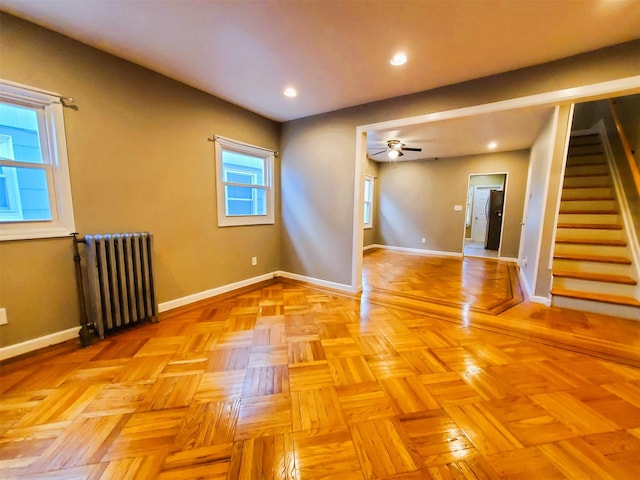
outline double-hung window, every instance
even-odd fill
[[[218,226],[226,226],[268,224],[274,224],[274,195],[273,174],[274,152],[265,149],[219,137],[216,137],[216,153],[218,222]]]
[[[62,108],[59,96],[13,83],[0,80],[0,240],[9,240],[66,236],[74,231],[74,224]]]
[[[373,207],[374,185],[374,177],[368,175],[365,176],[364,187],[364,228],[373,228]]]

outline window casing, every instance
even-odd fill
[[[0,240],[11,240],[67,236],[75,230],[62,107],[59,96],[0,79]]]
[[[219,226],[231,226],[269,224],[274,224],[274,187],[273,176],[274,152],[265,149],[223,138],[217,136],[215,141],[216,159],[217,185],[217,209]]]
[[[367,175],[366,174],[364,182],[364,228],[373,228],[373,210],[374,188],[374,177]]]

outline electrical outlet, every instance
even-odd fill
[[[257,264],[257,258],[258,257],[254,256],[251,258],[251,262],[252,266],[256,266]]]
[[[424,244],[426,243],[426,238],[424,237],[421,238],[421,243]]]
[[[0,308],[0,325],[4,325],[8,324],[8,320],[7,315],[6,308]]]

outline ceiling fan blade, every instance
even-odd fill
[[[403,147],[402,150],[405,151],[410,151],[421,152],[422,150],[422,148],[417,148]]]
[[[378,155],[387,151],[386,149],[379,151],[375,153],[370,154],[371,156]]]
[[[402,156],[405,155],[401,152],[403,151],[398,151],[398,156]]]

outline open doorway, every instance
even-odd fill
[[[451,130],[456,140],[447,144],[460,144],[460,132],[477,131],[485,131],[487,126],[487,114],[490,119],[495,115],[506,115],[505,120],[500,126],[490,130],[503,132],[508,125],[519,126],[518,130],[532,123],[526,116],[519,118],[517,113],[537,112],[542,115],[542,125],[547,125],[548,117],[544,117],[544,112],[554,111],[556,105],[576,101],[587,101],[608,96],[618,96],[624,93],[637,92],[640,87],[640,82],[636,76],[525,96],[496,102],[427,113],[419,115],[367,124],[361,124],[356,127],[356,157],[354,173],[354,201],[352,221],[353,230],[352,245],[351,281],[347,289],[353,292],[360,292],[362,287],[363,219],[364,212],[363,189],[367,158],[367,132],[384,130],[394,132],[393,137],[405,140],[412,136],[403,132],[402,128],[420,125],[431,127],[451,121],[478,121],[482,128],[467,125],[467,127],[455,125]],[[541,251],[542,231],[539,236],[533,237],[519,234],[519,252],[517,256],[522,269],[526,264],[527,248],[532,247],[529,254],[530,274],[534,278],[544,268],[539,265],[537,256]],[[507,253],[507,236],[499,247],[504,248],[507,258],[516,258],[511,247]],[[429,136],[428,141],[447,139],[448,135],[438,133]],[[423,150],[424,158],[443,158],[437,153],[427,153],[425,144]],[[465,209],[459,204],[465,202],[463,197],[461,202],[454,204],[454,211],[460,214]],[[529,148],[533,144],[529,142],[528,147],[511,145],[506,150],[513,151],[524,148]],[[512,200],[507,182],[505,188],[506,199]],[[532,138],[537,139],[541,129],[537,129]],[[503,225],[503,231],[508,230],[509,224]],[[417,142],[411,138],[411,146]],[[508,118],[512,113],[516,118]],[[529,195],[529,185],[525,188]],[[463,218],[461,228],[465,227]],[[524,245],[529,241],[531,245]],[[463,233],[463,239],[467,236]]]
[[[464,246],[463,255],[468,256],[498,258],[501,245],[505,187],[507,178],[506,172],[496,174],[473,174],[469,175],[468,192],[465,220]]]

